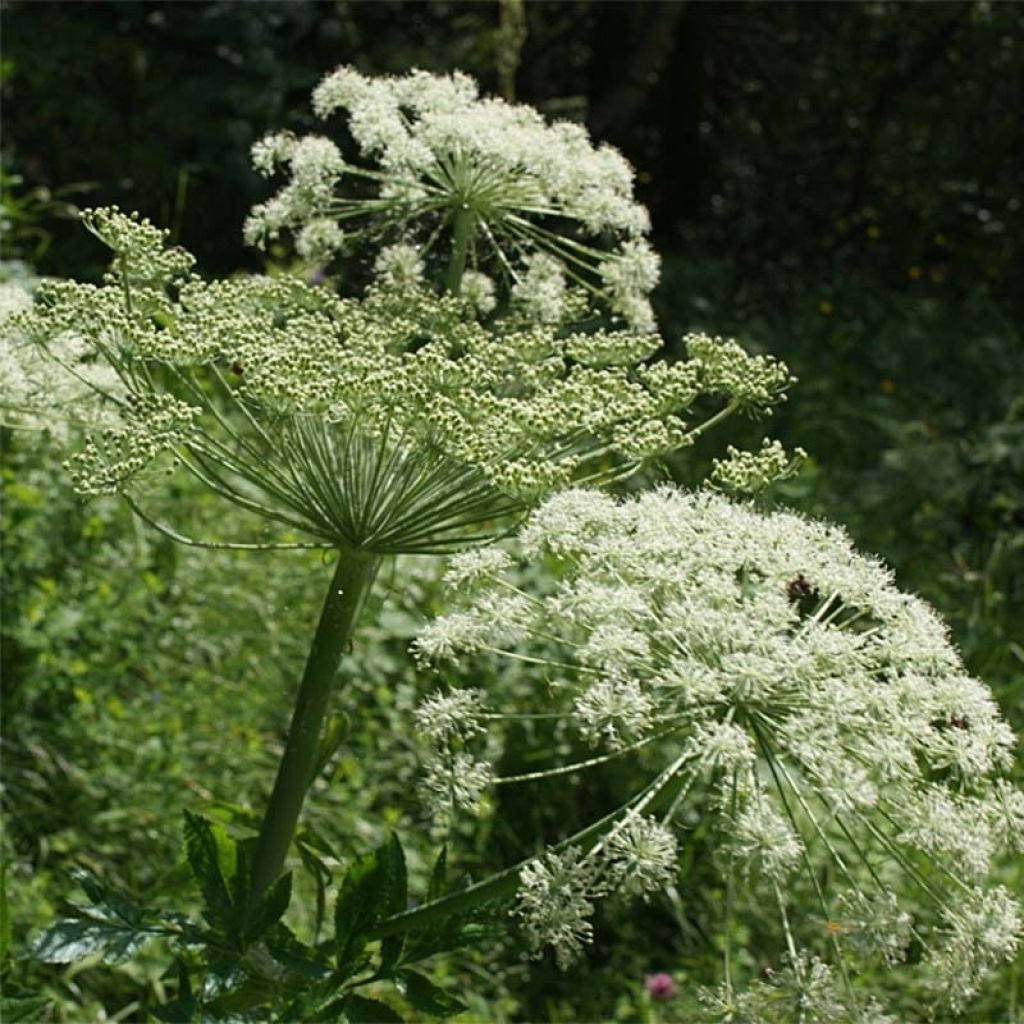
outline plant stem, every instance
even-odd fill
[[[457,210],[453,219],[453,247],[444,280],[445,288],[449,293],[457,296],[460,292],[462,278],[465,270],[470,241],[475,230],[475,214],[468,206],[462,205]]]
[[[285,749],[253,855],[252,896],[256,901],[282,872],[306,793],[312,783],[321,735],[337,668],[342,654],[351,640],[362,603],[373,581],[380,559],[366,552],[348,549],[341,551],[323,606],[296,700]]]
[[[370,939],[378,939],[435,924],[457,914],[466,913],[496,899],[507,899],[518,891],[520,871],[534,858],[528,858],[515,865],[463,889],[382,920],[369,931]],[[670,803],[686,782],[687,774],[670,771],[658,779],[631,801],[554,846],[552,851],[560,852],[571,846],[578,847],[584,854],[594,847],[619,819],[633,806],[645,802],[649,812]]]

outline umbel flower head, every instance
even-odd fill
[[[191,256],[165,246],[163,234],[148,224],[107,209],[86,213],[85,222],[116,254],[104,284],[50,283],[41,288],[35,309],[14,319],[21,336],[55,351],[72,343],[114,371],[117,386],[104,391],[118,423],[93,434],[68,464],[82,493],[119,492],[137,496],[141,480],[160,462],[181,464],[221,497],[325,546],[356,548],[379,554],[446,551],[507,529],[509,518],[575,477],[601,481],[632,470],[644,459],[688,443],[722,415],[736,410],[761,411],[780,399],[790,379],[784,366],[764,357],[749,357],[733,342],[694,336],[689,362],[643,366],[659,339],[630,332],[560,333],[551,325],[517,323],[486,327],[467,313],[466,300],[417,288],[371,288],[365,299],[343,299],[294,279],[249,277],[205,283],[191,273]],[[695,423],[682,418],[700,397],[702,413]]]
[[[565,122],[547,123],[535,109],[479,96],[476,83],[465,74],[434,75],[418,70],[401,77],[368,78],[345,66],[328,75],[313,92],[313,110],[323,120],[343,110],[358,154],[347,160],[334,142],[323,136],[270,135],[253,146],[253,165],[266,176],[285,169],[290,180],[275,196],[254,208],[244,229],[249,242],[264,244],[287,230],[294,234],[299,254],[322,264],[352,241],[367,240],[380,252],[380,265],[404,279],[420,274],[428,261],[447,269],[449,287],[480,298],[481,313],[495,307],[495,290],[531,319],[555,324],[581,311],[572,294],[599,301],[630,328],[647,334],[655,329],[648,296],[659,278],[659,259],[644,238],[650,227],[646,210],[633,199],[633,171],[621,154],[606,144],[595,148],[582,125]]]
[[[514,657],[538,666],[548,679],[533,705],[506,710],[480,696],[434,695],[428,713],[446,727],[438,747],[480,758],[477,729],[523,715],[560,714],[579,737],[578,763],[552,763],[521,778],[538,779],[628,757],[651,779],[595,839],[570,838],[523,871],[517,912],[534,944],[551,943],[564,961],[589,938],[592,903],[612,890],[649,891],[675,871],[672,837],[711,815],[731,913],[773,903],[789,950],[778,983],[836,996],[860,1019],[850,979],[866,958],[891,968],[912,945],[927,974],[955,1007],[968,999],[988,970],[1014,952],[1020,928],[1020,910],[1007,891],[989,881],[994,858],[1006,846],[1024,849],[1024,796],[1001,776],[1010,763],[1013,738],[985,686],[967,675],[938,618],[923,601],[898,591],[885,567],[855,553],[841,530],[785,512],[766,514],[711,492],[688,494],[668,487],[620,502],[591,490],[572,489],[547,499],[520,530],[520,557],[528,564],[547,558],[557,580],[541,595],[517,587],[516,562],[506,551],[477,551],[455,557],[448,578],[457,606],[423,630],[415,646],[421,658]],[[763,982],[743,998],[771,1002],[779,993]],[[727,974],[721,1002],[726,1013],[739,979]]]
[[[21,272],[11,279],[4,278],[12,264],[0,261],[0,379],[4,383],[0,400],[0,424],[18,430],[47,431],[64,439],[71,424],[102,421],[105,414],[100,392],[120,390],[117,375],[76,337],[68,336],[55,343],[52,354],[45,351],[16,326],[16,316],[31,308],[38,279]],[[60,418],[54,416],[54,408],[63,410]],[[21,265],[13,264],[16,271]]]

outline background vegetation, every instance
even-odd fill
[[[782,493],[786,503],[845,524],[861,547],[883,555],[904,587],[928,597],[948,618],[972,671],[992,685],[1014,727],[1024,729],[1024,344],[1021,339],[1024,166],[1016,150],[1024,77],[1024,8],[1011,4],[603,3],[561,0],[526,3],[521,24],[514,4],[335,0],[57,3],[11,1],[3,5],[3,256],[52,275],[95,278],[105,254],[72,220],[72,204],[119,203],[169,227],[209,274],[261,267],[261,256],[241,245],[241,220],[267,187],[248,167],[248,146],[269,128],[310,129],[308,91],[326,70],[346,62],[368,72],[463,69],[553,116],[579,118],[633,160],[666,263],[656,303],[670,347],[691,328],[735,335],[786,360],[801,380],[771,432],[813,455],[807,470]],[[270,785],[294,680],[326,573],[317,556],[213,554],[182,549],[139,527],[117,503],[80,504],[62,475],[59,439],[3,433],[3,974],[8,991],[40,999],[34,1020],[141,1020],[137,981],[155,1002],[163,985],[157,956],[114,973],[90,968],[44,972],[21,961],[30,938],[73,892],[67,871],[77,864],[144,895],[186,884],[177,837],[183,807],[236,817]],[[701,923],[719,898],[707,853],[697,842],[684,891],[649,906],[605,913],[581,977],[489,947],[437,966],[470,994],[472,1020],[687,1019],[686,985],[711,979],[716,958]],[[359,693],[343,754],[323,776],[306,819],[338,863],[397,823],[417,872],[415,836],[427,828],[409,788],[416,758],[406,712],[422,689],[405,650],[416,624],[437,605],[436,568],[407,559],[379,582],[385,627],[356,647]],[[532,850],[594,814],[626,779],[610,776],[557,799],[529,792],[501,807],[491,834],[461,839],[461,870],[478,874]],[[1021,962],[998,977],[966,1019],[1016,1020]],[[684,994],[655,1006],[643,990],[644,974],[671,970]],[[679,481],[698,481],[711,454],[698,449],[668,468]],[[301,909],[313,927],[317,896],[311,883]],[[1021,865],[1007,865],[1007,884],[1021,886]],[[910,993],[905,1019],[922,1019]]]

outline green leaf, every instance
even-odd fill
[[[248,911],[251,898],[251,852],[255,844],[255,838],[234,842],[234,859],[233,874],[224,875],[230,884],[230,897],[232,908],[231,919],[231,932],[241,932],[248,917]]]
[[[297,835],[297,839],[300,843],[304,844],[324,856],[334,859],[338,859],[338,854],[330,842],[310,823],[305,823]]]
[[[123,924],[131,926],[139,926],[142,921],[142,911],[126,897],[103,884],[89,871],[80,868],[72,870],[72,877],[84,890],[90,901],[88,908],[81,908],[91,918],[107,921],[114,924]]]
[[[346,1024],[349,1019],[345,1011],[346,997],[333,999],[316,1007],[314,1014],[309,1014],[305,1001],[300,998],[286,1008],[283,1019],[288,1020],[298,1019],[300,1020],[311,1019],[324,1024],[333,1024],[333,1022],[342,1022]]]
[[[194,876],[201,889],[204,905],[204,915],[212,926],[228,930],[232,922],[233,909],[228,880],[233,881],[237,873],[237,855],[235,846],[222,827],[186,810],[184,832],[187,857]]]
[[[357,957],[366,943],[364,935],[379,918],[386,901],[387,875],[378,850],[359,858],[351,865],[342,883],[335,910],[335,931],[334,942],[338,965],[341,966]]]
[[[386,894],[384,914],[389,917],[407,910],[408,887],[406,862],[403,849],[397,835],[393,832],[389,841],[384,848],[384,862],[387,875]]]
[[[314,951],[299,941],[286,925],[279,921],[263,938],[263,943],[271,956],[288,974],[306,979],[321,980],[329,976],[331,972],[326,966],[314,959]]]
[[[243,966],[235,960],[224,960],[211,963],[203,978],[202,997],[205,1002],[219,999],[236,991],[246,982],[248,976]]]
[[[435,862],[428,887],[427,898],[428,902],[441,898],[447,891],[447,847],[443,846]]]
[[[466,1006],[422,975],[411,971],[403,971],[396,978],[400,990],[408,1001],[416,1010],[437,1017],[447,1017],[463,1012]]]
[[[297,846],[302,863],[314,880],[316,890],[315,894],[316,910],[314,925],[314,943],[318,942],[326,912],[326,901],[327,885],[330,881],[332,876],[329,868],[310,848],[300,841]]]
[[[470,918],[463,914],[457,914],[429,928],[413,933],[408,940],[405,959],[407,963],[418,961],[434,954],[476,945],[486,933],[486,929],[478,928],[470,923]]]
[[[226,801],[222,801],[205,805],[213,817],[234,825],[258,831],[263,823],[259,814],[251,809],[242,805]]]
[[[245,938],[251,941],[261,936],[279,921],[287,909],[291,898],[292,882],[292,872],[287,872],[279,878],[263,895],[258,905],[250,916],[245,928]]]
[[[44,962],[53,963],[72,963],[97,955],[106,963],[115,965],[127,961],[148,941],[160,933],[156,930],[85,919],[62,919],[41,935],[33,947],[33,955]]]
[[[407,909],[407,871],[403,848],[396,834],[392,834],[382,852],[387,876],[384,916],[391,916]],[[375,977],[388,977],[401,956],[406,937],[404,933],[384,938],[381,943],[381,961]]]
[[[175,963],[177,969],[178,987],[178,1001],[189,1000],[193,1000],[193,996],[192,987],[188,964],[180,958],[176,958]]]
[[[181,999],[156,1007],[150,1008],[149,1012],[157,1020],[167,1024],[183,1024],[194,1021],[197,1009],[195,1001],[191,999]]]
[[[329,716],[320,741],[312,774],[312,779],[316,779],[326,768],[348,734],[350,729],[350,718],[344,711]]]
[[[7,863],[5,859],[0,864],[0,964],[6,958],[7,952],[11,939],[12,931],[7,894]]]
[[[352,994],[345,999],[343,1006],[347,1018],[350,1024],[404,1024],[404,1018],[388,1004]]]
[[[406,938],[404,934],[399,934],[386,937],[382,939],[380,948],[381,956],[380,964],[375,974],[375,978],[385,978],[390,976],[393,970],[398,963],[404,947]]]

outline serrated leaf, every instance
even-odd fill
[[[235,846],[221,826],[215,825],[206,819],[185,810],[184,836],[187,856],[194,877],[198,883],[203,897],[204,915],[211,925],[227,930],[231,922],[233,909],[228,882],[236,877],[237,865]]]
[[[342,883],[335,910],[335,931],[334,942],[338,966],[342,965],[354,959],[365,945],[364,933],[368,931],[380,916],[387,897],[387,874],[377,850],[359,858],[351,865]]]
[[[203,1001],[213,1001],[234,992],[246,982],[247,976],[245,969],[236,961],[220,961],[210,964],[203,978],[202,991]]]
[[[434,865],[428,887],[427,898],[428,902],[441,898],[447,891],[447,847],[443,845]]]
[[[375,974],[375,978],[385,978],[389,977],[398,963],[404,947],[406,935],[402,934],[385,937],[381,942],[380,953],[380,964]]]
[[[388,1004],[357,995],[351,993],[344,1002],[343,1007],[346,1016],[350,1024],[404,1024],[404,1018]]]
[[[399,974],[400,990],[413,1008],[436,1017],[447,1017],[463,1012],[466,1006],[422,975],[411,971],[404,971]]]
[[[142,920],[142,911],[124,895],[112,889],[95,877],[91,872],[79,868],[72,871],[72,877],[83,889],[91,902],[90,906],[82,909],[91,917],[119,924],[138,926]]]
[[[41,935],[33,947],[33,955],[44,962],[53,963],[73,963],[98,954],[105,963],[114,965],[122,963],[131,958],[143,945],[158,934],[152,930],[91,920],[62,919]]]
[[[287,909],[291,898],[292,884],[292,873],[288,872],[276,880],[262,896],[258,905],[251,914],[245,928],[245,938],[251,941],[261,936],[279,921]]]
[[[407,910],[408,889],[407,870],[404,852],[397,835],[392,833],[388,842],[384,848],[384,862],[387,874],[387,889],[384,910],[384,916],[391,916]]]
[[[329,969],[314,959],[314,951],[299,941],[285,924],[278,922],[263,938],[263,943],[271,956],[289,974],[308,979],[320,980],[330,975]]]
[[[407,909],[407,870],[403,848],[396,834],[392,833],[388,842],[382,851],[387,875],[386,898],[383,916],[391,916],[402,912]],[[376,977],[388,977],[398,962],[405,943],[405,934],[398,934],[383,939],[381,945],[381,961]]]
[[[407,909],[407,868],[403,849],[397,836],[393,832],[385,849],[385,860],[388,875],[387,896],[384,915],[391,916]],[[405,933],[384,938],[381,943],[381,961],[377,973],[380,978],[389,976],[399,960],[405,943]]]
[[[230,884],[230,896],[232,907],[230,932],[239,936],[249,916],[249,907],[251,899],[251,851],[255,844],[255,839],[248,839],[234,843],[234,874],[225,876]]]
[[[205,929],[186,915],[175,912],[166,912],[161,915],[160,925],[167,927],[169,937],[177,948],[189,950],[205,949],[211,937]]]

